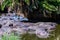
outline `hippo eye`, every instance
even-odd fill
[[[46,32],[48,29],[45,29]]]
[[[1,23],[0,25],[0,29],[2,27]]]
[[[53,26],[53,24],[50,25]]]

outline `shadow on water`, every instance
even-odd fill
[[[54,19],[54,18],[42,17],[41,18],[31,19],[28,21],[21,21],[24,22],[29,22],[33,23],[40,22],[54,22],[60,24],[60,19],[58,18]]]
[[[54,11],[51,15],[52,17],[47,16],[49,17],[44,17],[43,13],[37,10],[32,11],[34,12],[29,12],[28,17],[29,21],[22,21],[25,22],[30,22],[34,23],[39,22],[54,22],[60,24],[60,14],[56,14]]]

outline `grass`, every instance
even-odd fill
[[[9,35],[8,34],[4,34],[1,38],[1,40],[21,40],[19,37],[14,35],[14,33],[13,33]]]
[[[60,23],[58,26],[57,24],[56,30],[52,32],[51,33],[55,36],[51,36],[48,38],[42,39],[44,38],[39,38],[34,34],[25,34],[22,36],[22,40],[60,40]]]

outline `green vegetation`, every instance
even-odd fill
[[[5,7],[10,8],[12,10],[12,9],[17,11],[24,11],[25,13],[27,12],[28,14],[29,12],[33,12],[36,9],[40,10],[42,14],[46,15],[47,16],[46,14],[46,11],[49,11],[47,12],[50,17],[52,13],[55,12],[55,14],[60,14],[60,0],[5,0],[2,3],[0,8],[1,8],[1,10],[3,11]],[[14,9],[17,8],[17,9]],[[21,5],[20,4],[21,4]],[[22,10],[21,10],[22,9]],[[9,10],[8,10],[9,11]],[[28,11],[27,10],[28,10]],[[26,12],[25,11],[26,11]],[[17,12],[16,12],[17,13]],[[42,12],[43,12],[43,13]]]
[[[9,35],[8,34],[4,34],[1,39],[2,40],[21,40],[19,37],[14,35],[14,33],[13,33]]]
[[[38,1],[34,0],[32,1],[32,0],[31,0],[31,2],[29,2],[30,0],[27,1],[27,0],[25,0],[26,3],[27,5],[31,3],[30,7],[31,6],[31,8],[34,6],[37,8],[39,7],[39,8],[46,9],[50,11],[57,11],[57,7],[60,4],[60,1],[59,2],[57,0],[55,1],[55,0],[54,1],[49,1],[49,0],[41,0],[41,1],[40,0],[37,0]],[[49,2],[52,2],[52,3],[49,3]],[[33,1],[35,1],[33,2]],[[57,1],[57,2],[56,1]],[[28,3],[29,2],[29,3]]]
[[[34,0],[33,1],[31,0],[23,0],[29,7],[30,5],[32,9],[33,6],[33,9],[35,5],[36,8],[40,7],[38,8],[44,7],[41,9],[46,9],[50,11],[57,11],[58,9],[57,8],[60,4],[60,0],[51,0],[53,1],[49,0],[36,0],[38,1]],[[18,0],[4,0],[1,6],[2,10],[4,10],[5,6],[10,6],[8,7],[12,6],[10,7],[14,6],[14,3],[17,4],[19,3]],[[21,2],[22,2],[22,1],[21,0]]]
[[[14,5],[18,3],[18,1],[16,0],[4,0],[1,5],[1,10],[3,11],[5,7],[9,7],[8,8],[10,7],[13,8]]]

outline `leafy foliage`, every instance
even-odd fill
[[[57,9],[58,11],[57,6],[60,5],[60,0],[36,0],[38,1],[34,0],[33,1],[35,2],[31,4],[30,6],[34,7],[31,5],[33,4],[35,7],[37,3],[37,5],[40,9],[41,7],[50,11],[57,11]],[[28,4],[30,3],[27,3],[29,1],[26,0],[27,5]]]
[[[12,0],[11,1],[9,0],[4,0],[1,6],[1,10],[5,10],[3,9],[7,6],[11,6],[12,4]]]
[[[28,9],[33,11],[35,9],[42,9],[44,12],[44,8],[45,10],[54,11],[58,11],[58,7],[60,4],[60,0],[22,0],[22,1],[26,3],[28,7]],[[5,7],[11,7],[9,6],[13,7],[16,3],[18,5],[19,4],[19,0],[4,0],[1,6],[1,10],[4,10]],[[21,0],[20,0],[20,1],[21,1]]]
[[[58,10],[56,5],[56,8],[55,6],[50,4],[46,2],[44,2],[43,5],[43,7],[50,11],[57,11]]]
[[[12,9],[14,5],[18,3],[18,0],[4,0],[1,6],[1,10],[3,11],[5,7],[10,7],[11,5]]]

